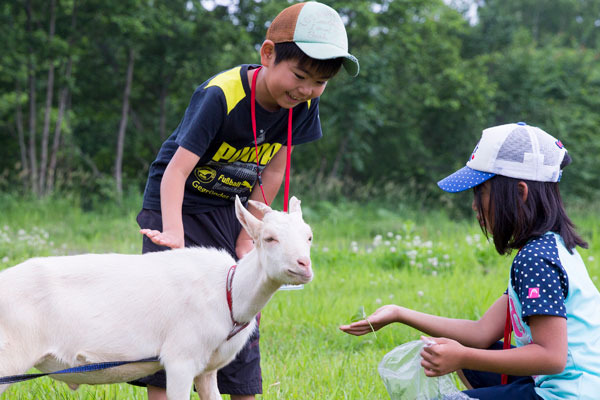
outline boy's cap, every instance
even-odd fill
[[[359,61],[348,52],[348,40],[344,24],[340,16],[333,8],[318,2],[311,1],[296,4],[286,8],[273,20],[267,31],[266,38],[276,43],[293,42],[309,57],[320,60],[344,57],[343,65],[351,76],[357,76],[359,71]]]
[[[560,166],[567,151],[561,142],[541,129],[520,122],[491,127],[483,130],[481,138],[465,166],[451,175],[438,182],[438,187],[447,192],[460,192],[476,186],[497,175],[520,179],[544,182],[559,182],[562,173]]]

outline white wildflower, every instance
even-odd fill
[[[2,258],[2,263],[8,263],[10,259],[8,258],[10,257],[6,256]]]
[[[381,304],[382,302],[383,301],[379,298],[378,298],[374,301],[378,304]]]
[[[396,247],[392,246],[390,248],[390,252],[395,253],[396,251]]]
[[[417,294],[419,297],[423,297],[424,296],[424,292],[422,291],[418,291]]]
[[[392,237],[394,236],[392,232],[388,232],[387,235],[387,236],[391,238]]]
[[[382,236],[377,234],[373,240],[373,245],[376,247],[380,245],[382,241]]]

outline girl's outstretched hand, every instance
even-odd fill
[[[363,320],[352,323],[348,325],[341,325],[339,329],[349,334],[360,336],[378,330],[388,324],[397,321],[397,315],[398,307],[394,305],[385,305],[376,310],[375,312]]]
[[[423,359],[421,363],[425,371],[425,375],[429,377],[442,376],[462,368],[461,365],[465,347],[456,341],[451,339],[443,338],[427,338],[420,338],[428,344],[422,349],[420,354]]]

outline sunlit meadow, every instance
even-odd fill
[[[335,206],[328,203],[303,204],[304,216],[314,229],[313,263],[316,279],[301,290],[278,292],[261,314],[261,343],[263,378],[264,399],[389,399],[377,369],[378,364],[386,353],[402,343],[420,338],[419,332],[398,324],[384,328],[375,335],[353,337],[338,331],[338,326],[349,321],[362,306],[368,315],[383,304],[396,303],[430,313],[461,318],[478,318],[506,287],[511,257],[498,256],[472,219],[451,220],[442,212],[416,213],[400,206],[393,210],[371,206],[364,208],[355,205]],[[103,210],[83,212],[77,203],[68,199],[55,199],[45,202],[1,198],[0,229],[0,269],[12,266],[30,257],[72,254],[87,252],[112,252],[139,253],[141,245],[135,218],[139,198],[127,200],[121,207],[106,205]],[[125,384],[81,387],[76,391],[46,377],[13,385],[0,399],[146,399],[145,390]],[[600,274],[600,243],[598,214],[588,211],[573,213],[580,231],[590,243],[590,249],[580,251],[595,282]]]

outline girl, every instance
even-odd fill
[[[422,365],[427,376],[439,376],[457,371],[468,389],[465,393],[471,397],[482,399],[600,399],[600,294],[590,279],[576,246],[587,248],[587,244],[577,233],[563,206],[558,187],[562,169],[572,161],[562,143],[538,128],[517,122],[485,129],[466,166],[438,183],[444,191],[457,192],[473,188],[474,198],[472,205],[484,233],[491,235],[498,254],[507,254],[517,249],[511,268],[507,291],[499,297],[478,321],[451,319],[426,314],[395,305],[383,306],[365,320],[339,327],[342,331],[355,335],[362,335],[391,323],[401,322],[434,337],[436,344],[422,349]],[[499,351],[492,351],[506,346],[497,341],[505,335],[505,343],[510,343],[510,328],[515,332],[516,347]],[[500,374],[508,374],[508,384],[505,379]]]

